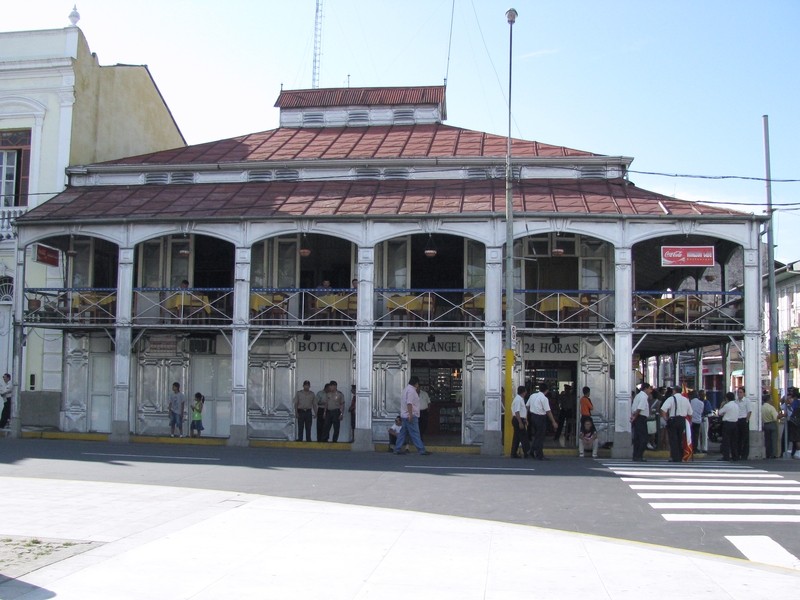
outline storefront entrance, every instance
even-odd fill
[[[421,414],[420,425],[423,441],[430,445],[457,445],[461,444],[463,404],[462,387],[463,361],[452,359],[416,359],[411,361],[411,375],[420,378],[420,389],[428,393],[430,400],[428,414]]]
[[[563,445],[567,447],[576,447],[577,423],[579,391],[577,387],[577,362],[569,361],[543,361],[525,360],[525,385],[530,394],[537,392],[540,383],[547,383],[549,389],[547,393],[552,413],[560,428],[560,441],[555,440],[556,431],[548,420],[545,444],[552,447],[561,447],[563,440]]]

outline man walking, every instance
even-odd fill
[[[314,411],[315,397],[314,393],[310,391],[310,381],[307,380],[303,382],[303,388],[297,391],[292,401],[294,406],[298,429],[297,436],[297,441],[304,441],[304,430],[305,432],[305,442],[311,442],[311,434],[312,422],[314,418]]]
[[[10,419],[11,409],[11,399],[13,392],[13,387],[11,383],[11,377],[9,373],[4,374],[0,383],[0,397],[2,397],[4,402],[1,415],[0,416],[0,429],[3,429],[7,427]]]
[[[179,437],[183,437],[182,430],[182,425],[185,406],[185,399],[184,394],[180,392],[180,383],[174,382],[172,386],[172,392],[169,397],[169,423],[171,430],[171,437],[175,438],[175,429],[177,426],[179,433]]]
[[[737,391],[737,398],[735,402],[739,409],[739,417],[737,423],[738,445],[738,460],[747,460],[749,456],[749,420],[752,413],[752,409],[750,401],[745,396],[745,387],[739,387]]]
[[[420,436],[419,425],[420,408],[419,397],[419,378],[416,376],[412,376],[402,393],[400,411],[401,415],[402,427],[398,436],[395,446],[394,454],[406,454],[408,450],[403,450],[404,445],[410,436],[412,444],[417,448],[420,455],[430,455],[431,453],[426,450]]]
[[[345,404],[344,395],[337,389],[338,385],[336,381],[331,381],[327,395],[326,407],[324,415],[325,427],[323,435],[326,441],[329,441],[330,430],[332,425],[334,430],[332,442],[334,443],[338,442],[341,421],[344,415],[344,408]]]
[[[534,434],[532,448],[533,457],[538,460],[550,460],[544,457],[543,450],[547,419],[549,419],[555,429],[557,424],[551,412],[548,399],[546,393],[549,389],[548,384],[543,382],[539,384],[539,391],[531,396],[528,400],[527,405],[530,415],[530,419],[533,424]]]
[[[528,457],[530,452],[530,445],[527,434],[527,411],[525,403],[525,397],[527,394],[527,390],[525,386],[518,386],[518,393],[512,402],[511,410],[513,415],[512,418],[513,436],[511,450],[511,458],[519,458],[518,449],[521,443],[523,449],[524,457]]]
[[[722,456],[721,461],[738,460],[738,422],[739,410],[735,400],[735,395],[731,392],[725,393],[725,400],[718,410],[718,414],[722,419],[722,435],[721,450]]]
[[[559,396],[559,409],[558,426],[554,438],[555,441],[559,441],[562,431],[564,431],[564,426],[566,423],[567,427],[565,434],[565,443],[570,439],[570,426],[573,426],[575,410],[575,397],[572,392],[572,387],[568,384],[564,386],[564,390]]]
[[[682,462],[683,454],[683,440],[686,434],[687,421],[686,417],[693,415],[693,410],[688,399],[678,392],[672,393],[672,389],[668,388],[668,397],[661,406],[659,412],[662,418],[667,422],[667,426],[670,450],[670,462]]]
[[[693,392],[691,395],[690,402],[692,409],[692,422],[691,426],[692,440],[693,454],[697,453],[701,447],[700,440],[704,409],[704,403],[699,397],[697,392]]]
[[[327,441],[327,437],[324,437],[325,433],[325,413],[327,402],[327,397],[330,387],[330,386],[327,382],[323,388],[316,394],[315,398],[317,414],[316,413],[317,425],[316,424],[317,441],[320,442]]]
[[[647,441],[648,437],[647,428],[647,422],[650,412],[650,407],[648,399],[652,387],[648,382],[643,382],[640,387],[640,391],[636,395],[633,400],[631,408],[632,413],[630,419],[632,425],[633,435],[633,455],[632,460],[635,462],[645,462],[644,453],[647,447]]]

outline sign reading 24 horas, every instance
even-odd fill
[[[714,266],[715,259],[714,252],[714,246],[661,246],[661,267],[709,267]]]

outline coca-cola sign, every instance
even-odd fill
[[[709,267],[714,266],[714,246],[661,246],[661,263],[662,267]]]

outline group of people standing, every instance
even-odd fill
[[[345,399],[343,393],[338,390],[338,384],[335,380],[325,384],[323,388],[315,394],[310,388],[310,380],[304,380],[302,389],[297,391],[292,401],[298,428],[297,435],[297,441],[311,442],[312,422],[316,419],[317,442],[339,442],[341,423],[344,419],[345,409]],[[349,409],[351,417],[351,435],[355,428],[355,384],[351,388],[351,403]],[[334,433],[331,439],[331,429]]]
[[[171,432],[171,437],[175,438],[175,431],[177,427],[179,437],[184,437],[183,432],[183,421],[185,413],[186,401],[184,395],[180,390],[180,385],[177,381],[172,384],[172,391],[169,397],[168,405],[169,413],[169,424]],[[191,406],[192,414],[192,418],[190,424],[190,433],[191,437],[200,437],[201,433],[204,429],[202,422],[202,415],[205,399],[203,395],[199,392],[194,395],[194,402]]]

